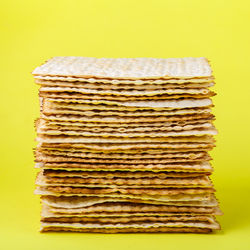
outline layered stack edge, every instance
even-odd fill
[[[214,136],[217,132],[213,124],[214,116],[211,112],[213,105],[211,98],[215,93],[208,88],[214,86],[214,78],[208,61],[204,58],[176,58],[172,59],[130,58],[111,59],[105,58],[63,57],[55,57],[33,71],[35,82],[40,85],[39,93],[41,116],[35,122],[38,144],[35,150],[36,168],[40,169],[36,181],[37,187],[35,193],[41,196],[42,209],[41,216],[41,231],[65,231],[110,233],[127,232],[177,232],[208,233],[221,228],[214,216],[221,214],[210,177],[213,171],[210,162],[211,158],[208,152],[215,146]]]

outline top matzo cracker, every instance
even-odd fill
[[[198,78],[209,77],[213,74],[207,59],[202,57],[198,58],[186,57],[188,58],[169,58],[165,59],[147,58],[101,58],[79,57],[54,57],[41,66],[37,68],[33,71],[33,75],[50,76],[68,76],[88,78],[126,79],[154,79],[185,78]]]

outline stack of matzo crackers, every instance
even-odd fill
[[[214,194],[215,190],[209,177],[213,170],[209,162],[211,158],[208,153],[214,146],[213,136],[217,133],[212,123],[214,116],[211,112],[213,92],[208,88],[215,84],[209,62],[204,58],[155,59],[151,58],[119,59],[71,57],[55,57],[33,71],[35,81],[41,86],[39,92],[41,102],[41,117],[36,121],[38,145],[35,152],[36,166],[41,169],[36,182],[37,186],[36,193],[41,195],[42,209],[42,231],[67,231],[112,233],[121,232],[188,232],[207,233],[220,228],[214,216],[221,214]]]

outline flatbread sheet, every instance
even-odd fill
[[[159,180],[163,180],[169,178],[180,178],[199,177],[206,176],[209,174],[205,173],[201,173],[197,172],[198,173],[180,172],[163,172],[141,171],[133,171],[135,172],[127,171],[109,171],[111,172],[103,171],[84,171],[72,170],[68,171],[66,170],[62,170],[44,169],[46,170],[42,170],[43,175],[47,177],[68,177],[89,178],[114,179],[118,178],[135,179],[152,178],[156,178]]]
[[[78,92],[65,92],[51,92],[45,91],[41,87],[39,91],[39,96],[43,98],[55,98],[59,99],[62,98],[72,100],[77,99],[91,101],[119,101],[123,102],[132,101],[143,101],[170,100],[177,100],[185,98],[188,99],[188,98],[192,99],[202,99],[211,97],[215,95],[215,93],[211,91],[208,92],[210,93],[204,94],[166,94],[150,96],[128,96],[108,95],[86,94],[85,94]]]
[[[77,196],[82,197],[99,197],[104,198],[102,197],[115,198],[120,198],[137,199],[146,201],[150,202],[153,201],[166,202],[173,201],[171,202],[178,201],[201,201],[210,200],[213,195],[212,193],[192,194],[188,194],[166,195],[161,195],[139,194],[118,194],[114,193],[104,194],[99,194],[97,193],[93,195],[94,194],[90,194],[72,193],[62,193],[57,191],[59,190],[51,190],[54,188],[42,187],[40,186],[35,189],[35,194],[42,195],[42,196],[67,197],[73,197]]]
[[[156,108],[171,108],[173,109],[188,108],[205,107],[213,105],[212,100],[208,98],[200,99],[195,99],[173,100],[161,100],[157,101],[157,100],[153,101],[149,100],[139,101],[123,101],[125,102],[120,101],[100,100],[88,100],[81,99],[53,98],[46,98],[49,100],[54,102],[73,103],[91,104],[98,105],[98,104],[107,105],[126,107],[138,107],[151,108],[149,109]]]
[[[143,173],[152,172],[157,173],[168,172],[172,172],[172,171],[180,173],[184,172],[185,173],[212,173],[213,169],[210,163],[205,161],[199,162],[191,162],[177,163],[177,162],[166,164],[168,163],[152,163],[145,161],[144,164],[135,163],[134,165],[132,164],[121,163],[115,164],[96,164],[81,162],[65,162],[61,161],[57,162],[53,162],[54,158],[50,158],[46,159],[42,158],[42,156],[38,156],[39,160],[44,159],[44,162],[37,162],[35,165],[36,168],[47,169],[74,171],[76,170],[83,171],[91,172],[96,171],[104,171],[108,173],[116,171],[125,171],[133,173],[136,171],[139,171]],[[58,160],[65,160],[65,158],[61,158]]]
[[[93,95],[114,96],[132,97],[132,96],[136,97],[149,96],[147,97],[166,95],[176,95],[180,94],[180,95],[184,94],[197,95],[206,95],[210,96],[212,93],[212,91],[206,88],[200,88],[196,89],[188,88],[176,88],[172,89],[156,90],[125,90],[119,91],[111,89],[110,90],[106,90],[98,89],[99,90],[85,88],[63,87],[43,87],[43,85],[40,89],[40,92],[45,92],[58,93],[62,92],[79,93],[87,95]]]
[[[160,90],[164,89],[187,88],[193,88],[197,89],[202,88],[208,88],[214,86],[214,82],[210,79],[200,79],[200,82],[197,82],[197,79],[192,79],[188,82],[185,80],[165,80],[165,82],[161,80],[157,80],[151,81],[148,84],[147,81],[132,81],[128,80],[126,85],[126,81],[118,80],[107,81],[105,78],[103,81],[95,79],[97,81],[92,83],[90,79],[88,79],[84,82],[85,79],[76,78],[80,80],[79,81],[74,78],[66,77],[59,77],[58,81],[55,77],[46,77],[44,79],[39,76],[35,76],[35,81],[38,85],[50,87],[50,86],[57,87],[70,87],[81,88],[94,89],[111,90],[109,89],[118,90],[131,90],[129,89],[138,90]]]
[[[85,143],[80,144],[76,143],[54,143],[56,144],[48,143],[39,143],[36,148],[41,148],[53,150],[53,149],[60,150],[73,151],[90,152],[88,151],[97,152],[101,151],[104,152],[122,152],[126,151],[126,153],[139,152],[148,152],[152,151],[153,152],[162,151],[166,152],[167,150],[176,149],[189,149],[189,151],[196,149],[203,150],[214,146],[214,142],[207,142],[203,143],[195,142],[183,142],[178,143],[144,143],[140,144],[134,143],[114,143],[110,144],[100,143]]]
[[[192,206],[197,207],[195,206],[202,207],[216,207],[218,206],[218,202],[214,196],[213,197],[212,195],[210,200],[185,201],[168,201],[164,202],[156,201],[151,200],[151,201],[136,199],[121,198],[107,197],[94,197],[68,196],[58,196],[60,197],[52,196],[42,196],[41,199],[42,203],[48,206],[52,207],[63,208],[67,208],[71,209],[76,208],[80,208],[92,206],[98,204],[102,204],[107,202],[111,203],[112,202],[116,203],[117,202],[126,202],[135,203],[139,204],[140,203],[160,205],[160,204],[164,205],[175,206]]]
[[[121,79],[167,79],[176,78],[180,79],[203,78],[212,77],[212,71],[208,61],[205,57],[195,58],[190,57],[182,58],[169,58],[165,59],[147,58],[108,58],[74,57],[54,57],[41,66],[36,68],[32,73],[33,75],[50,76],[71,76],[85,78],[94,78]]]

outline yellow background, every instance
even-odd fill
[[[250,249],[250,175],[249,156],[250,126],[249,107],[250,37],[249,33],[250,17],[250,1],[214,0],[205,1],[199,0],[88,0],[56,0],[26,1],[0,0],[0,106],[1,118],[0,129],[1,133],[0,182],[0,249],[135,249]],[[73,56],[113,57],[166,57],[205,56],[211,60],[217,84],[215,88],[218,94],[214,99],[215,106],[214,111],[217,117],[216,125],[220,133],[217,137],[217,147],[212,153],[215,170],[213,177],[225,216],[218,218],[222,225],[223,231],[210,235],[148,234],[128,234],[118,235],[50,233],[51,234],[39,234],[39,198],[33,194],[35,173],[33,166],[32,148],[35,147],[33,121],[39,114],[37,87],[33,82],[30,72],[47,59],[54,56]]]

